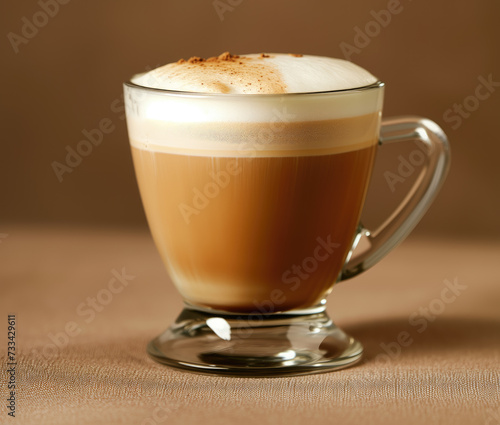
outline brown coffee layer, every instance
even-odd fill
[[[269,311],[282,311],[310,307],[318,303],[331,288],[340,272],[352,243],[363,203],[376,149],[376,141],[372,139],[369,147],[331,155],[264,157],[214,157],[170,154],[132,148],[133,157],[142,198],[150,227],[157,246],[174,282],[185,299],[193,304],[227,311],[246,313],[259,312],[263,307]]]

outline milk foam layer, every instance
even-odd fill
[[[227,53],[220,56],[205,60],[198,58],[192,58],[187,61],[183,60],[163,66],[135,78],[132,82],[143,86],[162,89],[195,92],[212,93],[257,94],[300,93],[350,89],[366,86],[376,82],[377,78],[364,69],[350,62],[344,60],[325,57],[281,54],[251,54],[239,56],[233,56]]]
[[[237,59],[243,63],[262,65],[265,61],[269,74],[250,72],[235,74],[234,61],[191,62],[192,66],[201,64],[194,74],[188,67],[185,74],[178,70],[189,62],[171,64],[132,78],[132,84],[125,85],[125,96],[128,130],[131,143],[134,147],[151,151],[210,156],[275,156],[294,154],[318,154],[322,152],[345,152],[376,144],[383,98],[383,84],[366,87],[377,82],[376,78],[358,66],[344,60],[310,56],[272,55],[268,58],[261,58],[257,55],[246,55]],[[196,90],[198,86],[206,86],[215,91],[219,81],[219,92],[204,93],[172,91],[167,90]],[[255,93],[249,91],[255,81],[261,84],[258,89],[266,91]],[[223,87],[231,86],[243,91],[224,93]],[[348,118],[361,119],[358,125],[353,121]],[[248,70],[253,68],[249,65],[242,65]],[[313,93],[323,89],[330,92]],[[270,77],[263,81],[261,75]],[[209,70],[206,75],[200,69]],[[232,64],[225,67],[222,62]]]

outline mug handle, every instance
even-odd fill
[[[431,204],[444,181],[449,168],[450,152],[448,140],[442,129],[434,122],[425,118],[409,116],[410,117],[397,117],[382,120],[379,144],[381,146],[403,142],[420,142],[425,153],[423,164],[419,175],[411,189],[404,199],[388,219],[375,230],[369,230],[360,225],[350,252],[339,277],[339,281],[345,280],[355,276],[372,267],[408,236],[411,231],[421,219]],[[362,238],[366,239],[370,247],[357,255],[355,250]],[[415,151],[411,151],[410,156],[416,152],[423,152],[419,147]]]

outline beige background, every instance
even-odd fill
[[[24,425],[301,425],[308,423],[316,425],[498,425],[500,421],[500,294],[498,290],[498,255],[500,243],[491,241],[470,241],[462,243],[429,237],[411,238],[372,269],[350,282],[338,284],[328,298],[328,310],[335,323],[363,343],[365,351],[362,362],[348,369],[323,374],[283,378],[243,378],[199,375],[180,371],[156,363],[146,355],[145,344],[173,322],[181,309],[181,298],[168,278],[150,237],[144,231],[72,228],[70,232],[55,226],[11,226],[12,235],[0,245],[3,263],[0,269],[0,282],[8,282],[0,297],[0,312],[3,321],[7,313],[16,313],[18,360],[17,418],[11,421],[4,420],[5,407],[0,407],[0,422]],[[115,272],[124,270],[130,281],[122,291],[107,298],[99,298]],[[0,373],[0,399],[7,399],[6,372]],[[456,282],[455,296],[443,292],[450,282]],[[105,300],[90,308],[88,297]],[[6,331],[0,327],[0,343],[5,344]],[[403,334],[409,335],[403,345],[396,343]],[[5,365],[4,351],[0,351],[0,364]]]
[[[212,1],[149,0],[145,1],[72,1],[59,7],[57,13],[15,52],[8,33],[22,35],[23,17],[31,21],[41,7],[36,1],[7,2],[0,17],[5,36],[0,48],[3,60],[0,75],[2,86],[1,106],[3,143],[0,164],[2,190],[0,218],[2,222],[46,222],[146,226],[135,182],[124,122],[115,108],[120,105],[121,83],[134,73],[191,55],[210,56],[228,50],[235,53],[262,52],[295,52],[342,57],[340,42],[353,43],[355,26],[362,28],[373,19],[371,13],[387,8],[387,0],[365,1],[230,0],[236,5],[224,12],[221,21]],[[494,0],[441,2],[401,0],[402,11],[358,53],[352,55],[351,60],[365,67],[387,83],[385,115],[414,114],[430,117],[442,126],[449,136],[453,151],[452,170],[439,198],[416,231],[441,235],[498,235],[500,209],[498,159],[500,152],[498,138],[500,90],[494,91],[456,131],[442,118],[445,111],[474,93],[480,75],[500,82],[500,62],[498,52],[500,3]],[[83,138],[82,129],[93,130],[105,118],[110,119],[114,128],[81,164],[59,182],[51,166],[54,161],[64,162],[67,146],[74,147]],[[399,193],[392,194],[382,179],[371,192],[368,207],[376,215],[383,215],[383,206],[393,204]],[[394,159],[379,164],[379,174],[398,166]]]

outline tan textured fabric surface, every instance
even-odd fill
[[[17,320],[17,346],[21,353],[17,367],[16,419],[9,418],[2,402],[0,423],[33,424],[239,424],[396,424],[500,424],[500,243],[484,241],[446,241],[427,239],[409,239],[377,266],[360,277],[337,286],[329,298],[329,312],[338,325],[361,341],[366,348],[363,362],[349,369],[325,374],[291,378],[251,379],[204,376],[177,371],[155,363],[145,354],[145,344],[174,320],[182,305],[180,297],[171,286],[148,233],[8,226],[1,230],[7,234],[0,245],[1,318],[2,361],[4,365],[7,334],[6,315],[15,312]],[[115,269],[136,277],[109,299],[103,296]],[[93,316],[83,302],[99,295],[106,305],[98,304]],[[0,379],[2,400],[6,399],[6,375],[4,366]],[[445,290],[447,282],[457,282],[455,298]],[[78,335],[62,337],[65,327],[75,333],[75,327],[80,330]],[[396,343],[406,331],[406,347]],[[61,348],[56,348],[51,338],[58,335]],[[383,347],[394,353],[390,359]]]

